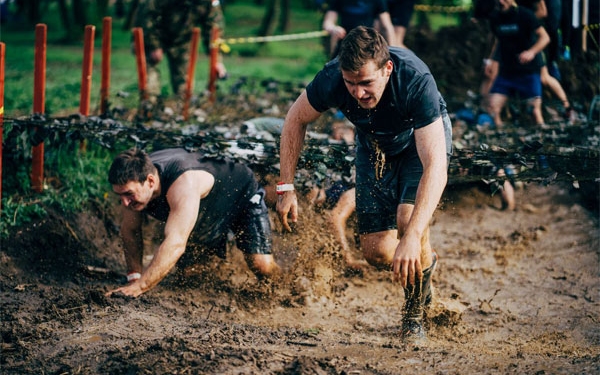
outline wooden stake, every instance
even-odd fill
[[[33,109],[35,114],[43,114],[45,111],[46,57],[47,25],[43,24],[37,24],[35,29],[34,86]],[[42,142],[38,145],[33,147],[32,152],[32,160],[31,185],[33,190],[39,193],[43,191],[44,167],[44,143]]]
[[[101,75],[101,88],[100,93],[101,97],[100,106],[100,110],[102,115],[109,111],[108,102],[110,83],[110,76],[111,50],[112,28],[112,17],[103,17],[103,29],[102,52]]]

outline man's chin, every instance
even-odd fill
[[[374,100],[371,100],[367,101],[358,101],[359,106],[363,109],[372,109],[376,106],[376,102]]]

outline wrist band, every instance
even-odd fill
[[[141,274],[137,272],[127,273],[127,281],[129,282],[137,280],[141,278]]]
[[[294,191],[294,185],[292,184],[285,184],[284,182],[280,182],[277,184],[276,191],[278,195],[282,195],[287,191]]]

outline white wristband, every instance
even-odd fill
[[[294,191],[294,185],[292,184],[286,184],[281,182],[277,184],[276,191],[278,195],[282,195],[284,192],[289,191]]]
[[[137,280],[141,278],[141,274],[136,272],[132,272],[127,274],[127,281],[130,282]]]

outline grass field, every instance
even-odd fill
[[[287,82],[308,82],[327,60],[320,37],[281,42],[230,44],[231,52],[224,56],[230,79],[218,83],[223,92],[241,76],[258,79],[271,78]],[[49,115],[75,111],[79,108],[83,54],[83,38],[69,38],[76,42],[65,43],[65,31],[61,25],[56,2],[50,2],[41,22],[47,25],[45,113]],[[34,64],[35,27],[17,18],[3,22],[0,28],[0,40],[6,44],[5,83],[5,114],[10,117],[32,113]],[[132,34],[130,30],[123,30],[123,20],[113,16],[114,8],[109,8],[109,14],[104,15],[94,14],[89,19],[95,19],[94,65],[92,79],[91,110],[97,112],[100,98],[100,72],[102,41],[102,17],[112,16],[112,38],[110,100],[116,100],[115,93],[124,92],[130,94],[127,100],[119,98],[122,106],[135,106],[137,102],[137,71],[135,58],[132,52],[131,40]],[[222,37],[226,39],[256,36],[265,11],[263,7],[250,0],[237,0],[226,4],[224,11],[226,22],[225,32]],[[297,1],[293,1],[287,34],[294,34],[320,30],[322,14],[318,10],[305,8]],[[196,67],[194,87],[196,91],[206,88],[209,68],[207,56],[201,54]],[[428,16],[432,25],[445,25],[456,22],[454,16],[433,14]],[[166,62],[162,62],[161,69],[164,89],[168,92]],[[272,24],[271,33],[275,33],[277,24]],[[418,18],[416,11],[413,22]]]
[[[231,44],[231,52],[224,57],[230,79],[219,83],[219,87],[226,87],[238,77],[275,78],[284,81],[304,81],[310,79],[326,61],[324,52],[318,37],[286,42],[275,42],[259,45],[255,43]],[[50,114],[78,109],[83,55],[83,42],[66,44],[61,42],[64,38],[64,32],[59,22],[55,3],[52,3],[43,21],[47,26],[45,113]],[[0,40],[6,44],[5,83],[5,115],[22,115],[32,112],[34,65],[35,25],[28,30],[17,19],[4,24],[0,30]],[[110,96],[122,91],[137,97],[137,73],[136,62],[131,47],[131,32],[123,29],[123,20],[113,17]],[[249,2],[238,1],[225,7],[226,27],[223,38],[233,38],[255,36],[263,16],[264,9]],[[321,19],[319,11],[297,7],[292,10],[288,33],[301,33],[319,30]],[[94,62],[92,81],[91,108],[96,110],[99,102],[101,53],[102,43],[101,16],[95,29]],[[201,54],[197,64],[194,87],[197,91],[206,87],[209,68],[207,56]],[[163,77],[168,77],[165,61],[161,65]]]

